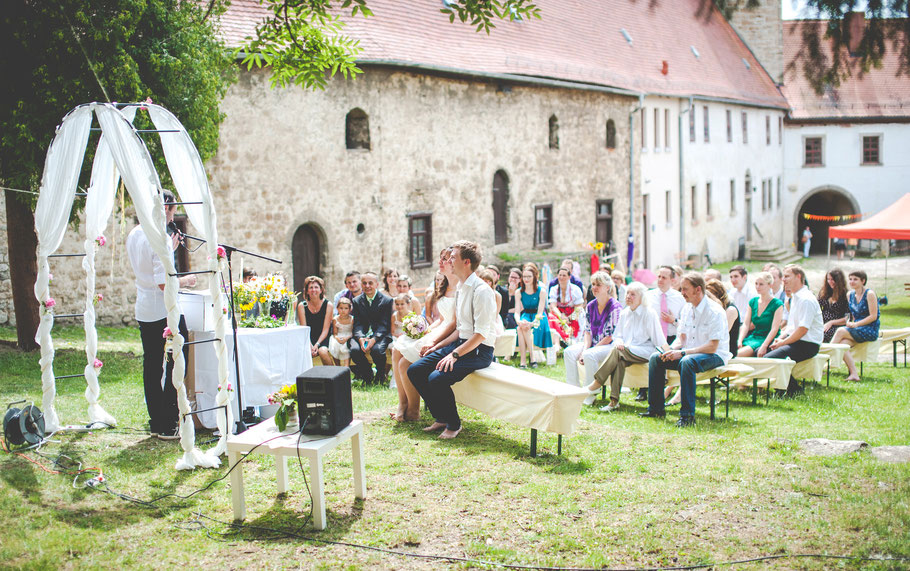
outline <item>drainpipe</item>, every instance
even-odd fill
[[[688,107],[680,112],[678,119],[679,143],[678,145],[679,165],[678,171],[679,181],[679,245],[681,254],[686,256],[685,231],[685,200],[684,177],[684,147],[683,143],[684,137],[683,116],[691,111],[693,107],[693,98],[691,95],[688,100]]]
[[[629,207],[630,215],[630,224],[628,242],[634,246],[634,210],[635,190],[634,149],[635,141],[634,132],[635,134],[634,119],[635,114],[643,108],[645,93],[639,93],[639,106],[629,112],[630,137],[630,154],[629,158],[630,172],[630,183],[629,187],[630,199]],[[632,267],[626,267],[630,276],[632,272]],[[629,266],[631,266],[631,260],[629,260]],[[647,233],[647,228],[643,230]]]

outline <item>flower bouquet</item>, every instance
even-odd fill
[[[425,336],[429,330],[429,324],[424,316],[411,312],[402,319],[402,329],[405,335],[413,339],[419,339]]]
[[[296,407],[297,403],[297,389],[296,384],[290,384],[284,386],[278,391],[269,395],[268,400],[269,404],[278,404],[279,407],[275,415],[275,422],[278,429],[282,432],[290,425],[293,429],[298,424],[298,420]]]

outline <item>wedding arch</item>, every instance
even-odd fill
[[[224,339],[228,324],[218,275],[226,266],[223,249],[218,247],[215,209],[201,158],[186,130],[176,117],[163,107],[150,102],[125,104],[91,103],[78,106],[64,117],[48,150],[35,215],[35,223],[38,239],[37,261],[38,271],[34,291],[40,305],[40,322],[36,339],[41,348],[42,402],[48,432],[56,431],[62,426],[54,405],[56,394],[56,379],[53,368],[54,348],[51,332],[54,321],[54,302],[50,291],[51,258],[70,254],[55,254],[62,243],[71,212],[94,115],[100,126],[101,134],[92,165],[90,184],[86,193],[83,267],[85,271],[84,321],[86,364],[83,372],[87,385],[85,393],[90,421],[95,426],[115,425],[117,421],[99,404],[100,390],[98,379],[102,364],[96,357],[98,338],[95,326],[95,253],[105,242],[104,233],[114,206],[116,190],[121,179],[134,204],[137,216],[152,248],[162,261],[167,275],[164,291],[168,330],[166,345],[174,360],[172,381],[176,389],[180,419],[180,440],[184,453],[175,466],[178,470],[220,466],[220,457],[226,450],[226,438],[233,423],[228,382],[228,360]],[[163,189],[152,159],[133,122],[137,111],[147,112],[159,136],[169,173],[190,221],[206,241],[208,286],[212,297],[219,386],[216,403],[227,415],[217,414],[217,425],[221,435],[217,444],[205,453],[195,447],[195,428],[184,383],[185,365],[182,350],[185,340],[179,332],[178,278],[171,251],[171,240],[166,231]]]

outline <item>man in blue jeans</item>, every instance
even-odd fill
[[[667,369],[679,370],[681,391],[681,408],[677,428],[694,425],[696,374],[725,365],[731,357],[729,350],[729,334],[725,309],[705,295],[705,280],[699,273],[688,273],[682,277],[680,290],[687,303],[680,314],[677,338],[666,352],[654,352],[649,359],[649,409],[639,416],[663,418],[665,414],[663,394]]]
[[[455,321],[439,332],[438,342],[421,350],[422,357],[408,368],[408,377],[423,399],[436,422],[423,429],[428,432],[443,431],[438,438],[445,439],[455,438],[461,430],[461,423],[451,385],[463,380],[470,372],[489,366],[493,358],[493,350],[496,338],[494,323],[497,316],[494,291],[474,273],[481,262],[480,248],[475,242],[459,241],[452,246],[454,272],[460,281],[456,294]]]

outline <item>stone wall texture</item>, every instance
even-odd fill
[[[293,236],[302,225],[311,225],[320,240],[319,267],[331,293],[341,288],[345,271],[395,268],[412,276],[416,287],[430,284],[435,268],[410,268],[408,250],[408,214],[431,213],[433,252],[459,239],[477,240],[487,254],[506,253],[519,258],[533,250],[535,205],[553,205],[553,244],[547,251],[555,258],[566,252],[578,252],[595,238],[595,201],[613,199],[613,238],[621,245],[629,231],[629,147],[628,116],[638,99],[596,91],[514,85],[505,89],[495,82],[429,75],[371,66],[357,80],[331,80],[325,91],[309,92],[299,88],[271,89],[267,72],[243,72],[222,103],[226,118],[221,131],[220,150],[207,166],[218,215],[218,228],[222,242],[285,261],[281,266],[235,253],[234,266],[252,266],[261,274],[282,269],[291,277],[295,271],[292,253]],[[97,255],[97,289],[105,298],[97,308],[100,324],[132,324],[135,285],[124,247],[125,237],[135,223],[128,207],[126,213],[115,212],[107,233],[108,243]],[[59,304],[58,313],[82,312],[84,291],[81,258],[58,258],[52,262],[52,294]],[[508,242],[494,246],[492,191],[494,174],[502,169],[509,179]],[[0,325],[14,325],[8,268],[5,210],[0,207]],[[370,150],[345,148],[345,116],[357,107],[369,116]],[[78,252],[82,240],[82,227],[68,229],[60,253]],[[549,120],[555,114],[559,123],[559,150],[549,148]],[[616,149],[606,149],[606,120],[613,119],[617,130]],[[204,249],[191,256],[191,269],[202,269]],[[641,213],[641,193],[635,182],[636,212]]]
[[[783,82],[784,61],[783,52],[783,28],[782,23],[781,0],[763,0],[753,9],[741,8],[734,13],[730,22],[775,82],[779,84]]]

